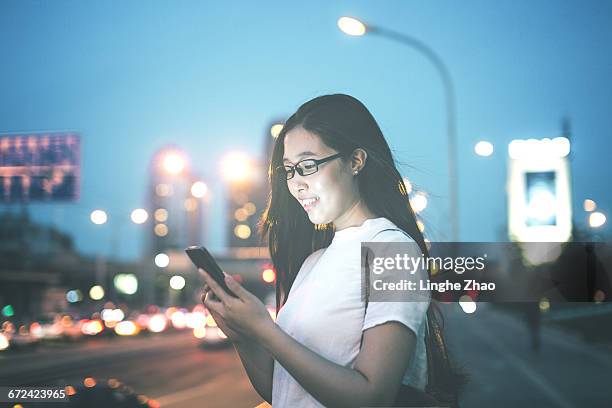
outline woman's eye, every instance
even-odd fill
[[[316,164],[314,163],[302,163],[302,168],[307,171],[312,170],[314,170],[316,168]]]

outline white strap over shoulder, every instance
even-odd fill
[[[387,228],[376,232],[370,239],[370,241],[371,241],[377,237],[377,236],[383,232],[390,231],[398,231],[402,233],[408,237],[412,239],[412,237],[404,231],[398,228]]]

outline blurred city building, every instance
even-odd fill
[[[176,293],[167,285],[171,269],[181,274],[192,272],[191,268],[181,267],[176,271],[176,260],[185,261],[184,248],[194,245],[207,245],[204,230],[207,214],[209,194],[208,185],[193,173],[188,155],[177,146],[169,145],[158,150],[151,159],[149,176],[150,180],[147,195],[147,211],[151,215],[147,235],[148,249],[144,258],[145,271],[143,275],[147,301],[152,303],[163,300],[185,302],[186,291],[179,291],[181,299],[174,299]]]
[[[150,181],[148,191],[148,211],[151,216],[151,228],[147,234],[149,238],[149,254],[156,254],[170,250],[181,250],[191,245],[201,244],[205,241],[203,231],[207,192],[207,185],[192,174],[188,157],[184,152],[175,146],[166,146],[155,153],[150,165]]]
[[[259,235],[259,222],[268,202],[270,191],[270,187],[268,179],[269,164],[275,139],[282,128],[283,121],[275,120],[268,125],[263,136],[263,153],[260,160],[237,154],[229,154],[223,161],[223,172],[227,181],[228,198],[227,203],[227,233],[228,241],[227,245],[232,253],[240,257],[259,256],[267,256],[266,243],[262,241]]]

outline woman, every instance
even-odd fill
[[[429,301],[364,303],[361,293],[360,242],[416,242],[425,255],[427,251],[423,237],[417,226],[401,176],[395,166],[391,151],[374,118],[361,102],[347,95],[336,94],[318,97],[304,104],[287,121],[275,142],[270,167],[271,197],[262,219],[261,234],[267,238],[277,277],[276,291],[277,321],[272,320],[262,302],[227,275],[226,282],[239,299],[229,297],[204,271],[205,282],[203,302],[220,327],[234,344],[253,386],[261,396],[275,407],[364,406],[391,405],[398,400],[398,391],[415,390],[423,396],[428,379],[425,334],[427,329]],[[219,301],[206,294],[212,291],[219,297]]]

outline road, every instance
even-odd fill
[[[462,406],[469,407],[590,407],[612,407],[612,395],[610,391],[612,367],[612,352],[608,345],[589,343],[580,336],[549,324],[543,324],[541,330],[541,344],[538,352],[531,348],[530,333],[524,321],[517,315],[503,313],[488,304],[478,303],[477,310],[472,314],[463,313],[456,304],[445,306],[444,311],[447,318],[447,336],[455,356],[472,378],[462,399]],[[610,330],[610,324],[599,330]]]
[[[204,349],[189,331],[147,337],[99,339],[90,339],[85,342],[68,345],[45,346],[34,352],[20,353],[3,353],[0,357],[0,385],[66,385],[81,383],[85,377],[116,379],[131,387],[135,392],[157,400],[163,408],[228,407],[253,407],[263,401],[252,388],[233,347],[218,349]]]
[[[528,327],[517,314],[503,313],[487,304],[479,303],[474,314],[465,314],[456,304],[442,306],[446,317],[446,334],[454,355],[470,376],[471,380],[461,400],[461,407],[611,407],[610,374],[612,370],[612,350],[609,346],[589,343],[584,338],[550,324],[542,324],[540,351],[532,350]],[[253,407],[262,401],[252,388],[233,348],[203,349],[189,332],[130,338],[92,339],[72,345],[46,346],[33,353],[0,353],[0,385],[37,384],[50,386],[81,383],[85,377],[118,379],[133,388],[135,392],[156,400],[164,407],[174,408],[209,407]]]

